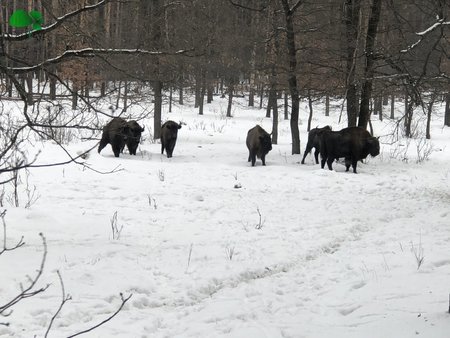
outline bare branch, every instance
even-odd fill
[[[193,49],[184,50],[180,50],[175,52],[153,51],[146,50],[140,49],[105,49],[87,48],[77,50],[67,50],[62,54],[53,58],[48,59],[38,64],[26,67],[9,67],[1,66],[0,69],[6,70],[7,69],[11,72],[17,74],[21,73],[25,73],[37,70],[43,67],[46,67],[53,64],[57,64],[70,59],[74,57],[95,57],[99,55],[146,55],[154,56],[169,55],[185,55],[188,53],[193,51]]]
[[[263,12],[267,7],[267,5],[263,6],[259,8],[256,8],[243,5],[236,2],[232,0],[229,0],[230,4],[234,5],[233,6],[247,10],[259,12]]]
[[[447,22],[443,19],[439,19],[439,20],[427,29],[421,32],[415,34],[419,36],[419,40],[409,46],[405,49],[401,50],[400,53],[405,53],[409,52],[418,46],[424,39],[428,34],[445,25],[450,25],[450,21]]]
[[[34,278],[28,277],[29,285],[24,289],[21,283],[21,289],[20,293],[11,300],[5,304],[0,306],[0,316],[10,315],[6,311],[16,304],[24,299],[32,297],[44,291],[48,288],[50,284],[49,284],[36,290],[33,289],[40,278],[43,272],[47,254],[47,247],[46,240],[43,234],[39,233],[41,237],[43,242],[44,250],[40,266],[35,277]]]
[[[35,37],[42,36],[51,31],[55,29],[61,25],[66,21],[71,18],[80,14],[87,11],[93,10],[111,1],[109,0],[102,0],[97,3],[92,5],[87,5],[74,11],[64,15],[62,17],[56,18],[56,22],[39,30],[34,30],[20,34],[16,35],[12,34],[7,34],[9,33],[4,34],[3,39],[7,41],[20,41],[28,39],[30,36]]]
[[[6,251],[11,251],[16,249],[24,245],[26,243],[23,241],[24,237],[22,236],[18,243],[12,247],[8,248],[6,242],[7,235],[6,234],[6,224],[5,220],[6,210],[4,210],[4,211],[0,213],[0,216],[2,220],[3,226],[3,247],[0,251],[0,255],[4,253]]]
[[[117,315],[122,309],[126,303],[132,296],[132,294],[131,294],[126,298],[124,298],[122,293],[120,293],[121,301],[122,301],[121,304],[117,310],[110,316],[98,324],[90,328],[79,332],[69,336],[66,338],[70,338],[78,336],[89,332],[103,325],[109,321]]]
[[[73,298],[69,295],[66,296],[65,291],[64,284],[59,270],[58,269],[57,273],[60,281],[62,296],[61,302],[57,310],[51,319],[50,323],[49,324],[44,337],[46,338],[47,337],[50,330],[54,321],[62,309],[66,302],[72,299]]]

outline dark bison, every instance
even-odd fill
[[[136,121],[132,120],[127,122],[128,130],[128,136],[125,143],[126,143],[128,149],[130,154],[132,155],[136,155],[136,151],[139,145],[141,137],[142,132],[144,131],[144,127],[141,127]],[[123,151],[124,145],[122,149],[122,153]]]
[[[130,127],[125,120],[119,117],[115,117],[105,126],[103,127],[103,131],[101,139],[99,145],[98,150],[98,154],[107,144],[111,144],[115,157],[119,157],[120,152],[122,151],[127,141],[132,135],[130,131]]]
[[[348,172],[351,164],[354,173],[356,173],[357,161],[364,159],[370,154],[373,157],[377,156],[380,152],[380,147],[378,138],[371,136],[367,130],[357,127],[349,127],[336,132],[332,131],[328,131],[321,133],[320,144],[321,164],[321,168],[324,168],[326,161],[329,169],[332,170],[332,164],[335,159],[340,158],[345,158],[346,171]]]
[[[256,158],[257,157],[261,159],[264,166],[265,166],[265,157],[268,152],[272,149],[272,144],[271,137],[261,126],[257,125],[249,130],[247,135],[246,144],[249,150],[248,162],[252,161],[252,166],[255,166]]]
[[[170,120],[164,123],[161,127],[161,154],[163,154],[164,150],[166,150],[167,158],[171,158],[176,143],[178,130],[182,127],[182,125]]]
[[[308,134],[308,139],[305,151],[302,159],[301,164],[304,164],[307,154],[311,152],[312,148],[315,148],[314,155],[316,164],[319,164],[319,160],[318,158],[320,150],[320,137],[321,133],[326,131],[330,131],[333,129],[329,126],[324,126],[326,127],[320,128],[316,127],[316,128],[310,130]]]

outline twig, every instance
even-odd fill
[[[98,324],[90,328],[79,332],[69,336],[66,338],[71,338],[83,334],[87,333],[103,325],[109,321],[117,315],[122,309],[126,303],[132,296],[132,294],[131,294],[126,298],[124,298],[122,293],[120,293],[121,300],[122,302],[118,309],[110,316]]]
[[[57,310],[51,319],[44,337],[46,338],[47,337],[50,330],[54,321],[59,314],[62,309],[64,305],[67,301],[72,299],[73,298],[69,295],[66,296],[65,291],[64,284],[59,270],[58,269],[57,273],[60,281],[62,294],[62,299],[58,309]]]

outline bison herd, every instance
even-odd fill
[[[350,127],[334,132],[330,126],[326,126],[310,130],[306,147],[301,163],[304,164],[306,156],[315,148],[314,155],[316,164],[320,163],[317,155],[321,154],[321,166],[322,170],[327,162],[328,169],[332,171],[332,162],[341,158],[345,159],[346,172],[352,166],[353,172],[356,173],[357,163],[370,155],[375,158],[380,152],[380,146],[378,138],[372,136],[367,130],[357,127]],[[111,144],[112,149],[115,157],[119,157],[126,145],[130,154],[135,155],[144,129],[135,120],[127,121],[117,116],[104,126],[98,149],[98,154],[107,144]],[[255,167],[256,158],[260,159],[265,167],[265,157],[272,148],[271,134],[267,133],[261,126],[257,125],[247,132],[246,144],[249,152],[248,160]],[[177,138],[178,131],[182,125],[170,120],[161,125],[161,155],[165,150],[168,158],[172,157]]]

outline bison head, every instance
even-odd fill
[[[140,142],[141,135],[144,130],[144,127],[141,127],[136,121],[132,120],[132,121],[127,122],[127,126],[129,135],[130,135],[129,138],[138,143]]]
[[[380,146],[378,138],[374,137],[371,137],[367,139],[367,145],[369,153],[372,157],[379,155],[380,151]]]

